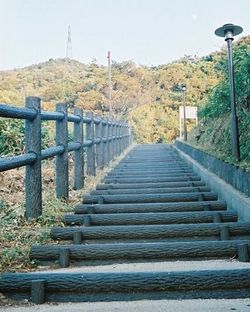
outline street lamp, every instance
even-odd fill
[[[183,110],[183,129],[184,141],[187,141],[187,133],[186,116],[186,101],[185,97],[186,93],[186,85],[183,84],[181,87],[182,93]]]
[[[219,36],[220,37],[225,37],[225,41],[227,42],[228,54],[229,80],[230,78],[230,91],[231,113],[231,127],[232,153],[236,160],[240,160],[239,134],[238,125],[238,119],[236,110],[235,95],[234,71],[233,67],[232,52],[232,41],[234,40],[233,36],[235,36],[241,33],[242,33],[243,29],[242,27],[236,25],[230,24],[226,24],[221,27],[215,30],[215,35]]]

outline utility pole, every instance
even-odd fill
[[[72,54],[72,50],[71,37],[71,28],[69,24],[68,28],[67,43],[66,54],[66,58],[68,58],[72,59],[73,58]]]
[[[112,52],[108,51],[108,79],[109,89],[108,93],[109,105],[109,117],[111,117],[112,113],[112,90],[111,73],[111,53]]]

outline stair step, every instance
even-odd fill
[[[150,212],[146,213],[116,213],[92,214],[84,215],[74,214],[64,215],[63,222],[67,225],[92,225],[96,226],[105,225],[126,225],[145,224],[143,225],[152,224],[176,224],[180,223],[184,224],[193,223],[199,223],[224,222],[237,222],[237,213],[233,212],[215,211],[200,211],[198,212],[172,212],[154,213]]]
[[[160,194],[141,194],[109,195],[97,195],[93,196],[85,194],[83,197],[83,203],[122,203],[145,203],[174,202],[206,201],[217,200],[217,194],[214,192],[194,192],[192,193],[182,193]]]
[[[164,299],[211,298],[248,298],[250,289],[250,269],[237,269],[233,270],[208,270],[189,272],[145,272],[123,273],[13,273],[2,274],[0,281],[0,292],[8,294],[13,298],[24,299],[30,298],[33,292],[37,292],[48,301],[101,301],[151,299]],[[45,286],[37,290],[36,284]]]
[[[133,183],[132,187],[133,189],[137,189],[144,188],[142,189],[149,188],[161,188],[180,187],[194,187],[205,186],[205,183],[201,181],[185,181],[181,182],[171,182],[147,183]],[[117,189],[131,189],[131,184],[121,183],[117,184],[113,184],[111,183],[109,184],[99,184],[96,186],[96,190],[100,190]]]
[[[156,203],[133,203],[101,204],[80,204],[75,207],[75,213],[80,214],[85,213],[128,213],[139,212],[137,213],[144,212],[142,213],[151,212],[179,212],[198,211],[221,210],[226,210],[227,205],[225,201],[218,201],[212,201],[178,202]]]
[[[165,193],[163,194],[170,193],[180,193],[205,192],[209,192],[211,191],[210,187],[204,186],[200,186],[196,187],[183,187],[175,188],[177,187],[167,188],[153,188],[129,189],[120,189],[100,190],[96,190],[91,192],[90,195],[109,195],[136,194],[160,194]]]
[[[226,223],[222,224],[218,223],[206,224],[196,224],[152,225],[106,226],[76,227],[55,227],[51,229],[51,236],[53,239],[66,240],[72,240],[74,233],[80,233],[83,241],[88,240],[107,240],[111,239],[116,240],[123,240],[125,241],[129,239],[148,240],[155,239],[159,240],[164,239],[178,239],[178,241],[189,240],[193,239],[194,240],[209,239],[217,240],[226,239],[225,236],[229,239],[239,239],[242,235],[246,239],[250,239],[250,223],[244,222],[237,222],[235,223]]]
[[[59,260],[59,254],[63,257],[67,254],[71,261],[85,261],[94,260],[103,261],[107,260],[116,262],[118,260],[134,262],[139,261],[143,262],[146,258],[147,261],[160,259],[164,260],[171,259],[190,259],[225,258],[234,258],[240,255],[241,246],[245,246],[247,249],[248,255],[250,250],[250,240],[226,240],[222,241],[205,241],[183,242],[131,243],[98,244],[70,245],[56,245],[32,246],[30,252],[30,258],[43,261]]]
[[[140,183],[151,182],[149,183],[156,182],[167,182],[186,181],[199,181],[201,180],[200,177],[199,177],[195,175],[191,175],[185,174],[186,175],[175,176],[161,177],[157,177],[139,178],[141,177],[133,178],[135,177],[129,178],[124,178],[120,177],[114,178],[104,178],[105,183],[132,183],[130,184],[136,183]]]

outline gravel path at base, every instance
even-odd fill
[[[0,311],[13,312],[89,312],[128,312],[132,311],[141,312],[210,312],[230,312],[234,311],[243,312],[250,312],[250,299],[219,300],[209,299],[211,300],[184,300],[180,301],[176,300],[147,301],[146,300],[129,302],[113,302],[81,303],[66,303],[55,305],[44,304],[39,306],[20,307],[22,306],[14,307],[0,307]]]

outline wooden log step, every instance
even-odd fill
[[[152,188],[122,189],[98,190],[93,191],[89,194],[94,195],[102,195],[131,194],[151,194],[172,193],[176,193],[203,192],[207,192],[211,191],[210,187],[204,186],[200,187],[181,187],[177,188],[171,187],[173,188]]]
[[[136,157],[133,157],[133,155],[129,155],[129,157],[126,157],[120,161],[119,165],[122,164],[126,164],[135,163],[137,162],[142,163],[146,160],[149,162],[154,160],[157,162],[161,162],[180,163],[186,163],[177,155],[179,154],[172,155],[174,154],[170,155],[165,154],[163,158],[162,155],[159,159],[159,157],[150,157],[150,155],[146,155],[145,153],[142,153],[142,157],[139,157],[137,154]]]
[[[63,219],[64,225],[92,225],[96,226],[105,225],[121,225],[164,224],[178,224],[201,223],[211,223],[216,221],[221,222],[237,222],[237,213],[233,212],[215,211],[203,211],[195,212],[191,212],[172,212],[154,213],[150,212],[146,213],[116,213],[94,214],[83,215],[75,214],[64,215]]]
[[[183,167],[174,167],[174,166],[159,168],[160,169],[154,168],[147,168],[139,169],[135,168],[129,169],[127,168],[125,169],[118,166],[116,167],[109,172],[111,173],[115,173],[122,174],[128,172],[134,174],[136,174],[142,172],[152,173],[159,172],[159,173],[162,172],[181,171],[188,171],[193,169],[187,166]]]
[[[219,224],[221,223],[201,224],[192,224],[150,225],[146,225],[100,226],[82,227],[78,226],[70,227],[53,227],[51,230],[51,236],[53,239],[66,240],[73,240],[73,234],[80,231],[83,240],[105,240],[109,239],[118,240],[136,239],[140,240],[147,239],[169,239],[174,238],[180,241],[187,238],[190,239],[200,240],[202,238],[206,240],[211,237],[214,240],[221,240],[221,232],[227,230],[228,232],[228,239],[240,238],[242,235],[246,239],[250,239],[250,223],[244,222],[237,222],[233,223],[227,223]]]
[[[128,195],[130,194],[118,195],[97,195],[93,196],[85,194],[83,197],[83,203],[89,203],[93,204],[98,203],[140,203],[173,202],[177,202],[200,201],[208,201],[217,200],[217,194],[213,192],[195,192],[193,193],[183,193],[161,194],[136,194]]]
[[[186,165],[188,164],[182,163],[177,163],[179,164],[163,162],[162,164],[156,163],[143,163],[143,162],[140,164],[135,164],[125,165],[119,164],[115,169],[114,167],[114,171],[116,168],[120,170],[141,170],[139,171],[146,170],[150,170],[154,169],[158,170],[161,169],[165,170],[166,169],[177,168],[181,169],[186,168],[184,169],[188,168],[186,167],[191,168]]]
[[[189,171],[185,173],[181,172],[176,172],[172,171],[174,172],[163,173],[147,174],[148,173],[134,174],[136,175],[127,173],[121,174],[115,175],[117,174],[108,174],[105,179],[115,179],[119,178],[123,179],[136,178],[151,178],[160,177],[158,178],[167,177],[171,177],[190,176],[194,176],[194,172],[193,171]]]
[[[151,183],[133,183],[133,189],[144,188],[142,189],[149,188],[161,188],[180,187],[196,187],[205,186],[205,183],[202,181],[185,181],[181,182],[171,182]],[[97,190],[119,189],[131,189],[131,184],[122,184],[118,183],[120,184],[97,184],[96,189]]]
[[[233,270],[212,270],[169,272],[142,272],[120,273],[6,273],[1,275],[0,282],[0,292],[13,298],[18,298],[19,300],[30,299],[32,290],[32,282],[39,280],[44,281],[44,298],[48,301],[70,301],[74,302],[93,301],[103,301],[147,299],[147,300],[158,299],[179,299],[218,298],[248,298],[250,290],[250,269],[235,269]]]
[[[120,178],[112,179],[106,178],[104,179],[105,183],[128,183],[132,184],[137,183],[151,183],[168,182],[187,181],[199,181],[202,179],[201,178],[195,175],[190,176],[184,175],[182,176],[175,177],[177,176],[171,177],[163,177],[143,178]]]
[[[114,204],[98,204],[94,205],[82,204],[76,206],[74,210],[76,214],[81,214],[96,213],[100,214],[105,213],[134,213],[163,212],[184,212],[193,211],[226,210],[227,206],[225,201],[208,201],[204,202],[200,201],[194,202],[180,202],[158,203],[142,203],[120,204],[122,203]]]
[[[141,175],[145,174],[150,175],[157,175],[175,173],[184,173],[182,174],[193,172],[193,170],[189,168],[187,169],[181,169],[177,168],[175,169],[171,168],[169,169],[165,169],[159,168],[161,169],[141,170],[121,170],[115,169],[111,171],[107,174],[107,176],[118,175],[125,175],[123,174],[129,175],[133,175],[131,176],[137,175]]]
[[[59,260],[60,249],[68,251],[71,260],[78,261],[97,260],[101,261],[110,260],[129,260],[130,262],[137,261],[164,259],[183,259],[225,258],[223,259],[237,257],[238,253],[238,248],[243,244],[247,244],[248,255],[250,251],[250,240],[224,240],[222,241],[206,241],[184,242],[167,242],[145,243],[130,243],[98,244],[66,245],[54,245],[32,246],[30,252],[30,259],[44,261]]]

